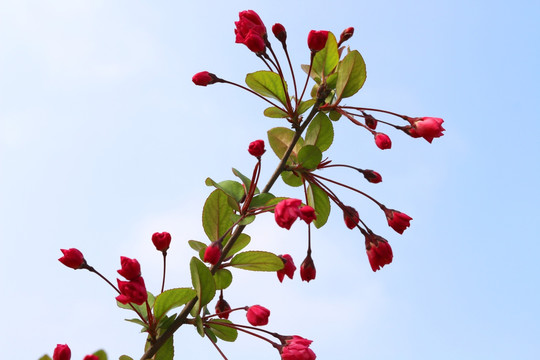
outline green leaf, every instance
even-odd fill
[[[306,145],[298,152],[298,160],[302,167],[306,169],[313,170],[318,166],[322,159],[322,153],[320,149],[316,146],[312,145]]]
[[[331,111],[330,110],[329,115],[330,120],[334,121],[338,121],[341,118],[342,114],[336,111]]]
[[[233,168],[232,171],[234,175],[240,178],[244,185],[246,189],[246,193],[250,187],[251,183],[251,179],[244,175],[239,171],[237,169]],[[259,194],[260,192],[258,188],[256,187],[254,194]]]
[[[202,320],[200,316],[196,316],[195,321],[197,331],[201,337],[203,337],[205,336],[204,327]]]
[[[276,127],[268,131],[268,139],[271,147],[280,160],[282,159],[293,140],[295,136],[295,132],[290,129],[282,127]],[[298,152],[303,145],[304,142],[302,138],[300,137],[295,145],[291,154],[291,158],[293,161],[296,160]]]
[[[226,289],[232,282],[233,277],[231,272],[227,269],[219,269],[214,275],[215,284],[216,286],[216,290],[219,290]]]
[[[208,304],[214,297],[216,292],[214,279],[210,271],[206,265],[198,259],[192,256],[190,263],[190,269],[192,281],[193,286],[196,292],[198,299],[197,303],[193,309],[194,313],[198,314],[204,305]]]
[[[327,42],[325,48],[318,52],[315,56],[313,61],[312,70],[319,78],[323,78],[329,76],[338,64],[339,60],[339,56],[336,39],[333,33],[329,32]]]
[[[174,347],[173,336],[172,336],[167,339],[167,340],[163,345],[157,352],[154,358],[156,360],[173,360],[174,356]]]
[[[276,205],[277,204],[283,200],[288,199],[288,197],[275,197],[266,204],[268,206]],[[275,210],[271,210],[272,214],[274,211]]]
[[[305,140],[305,145],[313,145],[317,146],[320,150],[322,152],[326,151],[331,145],[333,141],[334,136],[334,132],[332,123],[327,116],[323,112],[319,112],[313,119],[309,125],[306,131]]]
[[[211,178],[207,178],[205,182],[207,186],[213,186],[217,188],[222,190],[225,194],[229,196],[237,202],[241,202],[243,200],[245,193],[243,186],[239,183],[235,181],[231,180],[227,180],[217,183],[213,180]]]
[[[238,335],[238,331],[234,328],[219,324],[232,324],[232,322],[228,320],[222,319],[216,319],[208,322],[208,326],[212,329],[213,333],[219,338],[225,341],[232,342],[236,340]]]
[[[103,350],[99,350],[95,352],[92,354],[96,356],[100,359],[98,360],[108,360],[108,358],[106,352]]]
[[[287,102],[287,97],[286,93],[287,85],[286,83],[282,83],[281,77],[276,73],[269,71],[258,71],[256,72],[247,74],[245,81],[248,86],[254,91],[263,96],[273,98],[279,100],[282,104],[286,106]]]
[[[246,217],[239,222],[238,224],[241,225],[248,225],[252,223],[255,219],[256,217],[253,215]]]
[[[297,113],[300,115],[302,114],[314,105],[316,101],[316,99],[311,99],[309,100],[303,101],[299,104]]]
[[[191,248],[196,251],[199,252],[202,250],[205,251],[207,247],[207,245],[201,242],[194,240],[189,240],[188,243]]]
[[[233,267],[246,270],[257,271],[277,271],[283,269],[283,261],[279,257],[272,253],[263,251],[246,251],[238,254],[234,256],[230,263]]]
[[[195,297],[197,295],[196,291],[190,288],[176,288],[165,291],[156,297],[154,305],[154,314],[158,321],[170,310],[185,304]]]
[[[275,107],[270,107],[266,109],[265,109],[263,113],[266,117],[273,118],[286,118],[290,116],[286,113],[286,112],[279,108]]]
[[[252,200],[250,204],[250,208],[256,208],[264,206],[266,206],[268,202],[269,201],[276,197],[273,194],[269,193],[263,193],[254,197]]]
[[[313,222],[316,228],[320,228],[327,222],[330,212],[331,208],[330,203],[328,196],[321,188],[313,184],[309,184],[307,191],[307,196],[308,204],[315,209],[317,217]]]
[[[125,321],[131,322],[141,326],[143,327],[142,332],[144,332],[147,328],[147,324],[145,324],[142,320],[135,318],[133,319],[125,319]]]
[[[281,177],[283,181],[283,182],[290,186],[295,187],[297,187],[302,186],[303,182],[301,177],[296,174],[292,171],[284,171],[281,173]]]
[[[226,257],[229,257],[235,254],[244,248],[249,244],[251,240],[250,236],[244,233],[241,233],[229,251]]]
[[[148,316],[146,303],[141,304],[143,305],[138,305],[134,303],[123,304],[117,301],[117,306],[124,309],[131,310],[135,309],[141,314],[142,314],[145,319],[148,319]],[[147,291],[147,297],[148,295],[147,302],[148,302],[150,307],[152,307],[154,302],[155,298],[151,292]]]
[[[204,204],[202,220],[203,220],[203,227],[207,235],[211,241],[216,241],[233,225],[232,214],[234,213],[227,200],[228,196],[221,190],[217,189],[211,193]]]
[[[44,355],[37,360],[52,360],[50,356],[46,355]]]
[[[133,358],[129,356],[125,355],[121,355],[119,358],[119,360],[133,360]]]
[[[360,90],[366,79],[366,68],[365,63],[361,55],[358,51],[354,50],[354,51],[349,52],[341,62],[337,71],[338,77],[336,87],[337,102],[343,98],[350,97]]]

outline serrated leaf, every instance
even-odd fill
[[[227,200],[228,196],[221,190],[217,189],[210,194],[204,205],[202,218],[204,231],[211,241],[216,241],[233,225],[232,214],[234,213]]]
[[[247,270],[256,271],[277,271],[283,269],[283,261],[279,257],[272,253],[263,251],[246,251],[248,252],[243,252],[236,255],[233,258],[230,262],[230,265],[236,268]]]
[[[282,159],[293,140],[295,136],[295,132],[290,129],[282,127],[276,127],[268,131],[268,138],[270,145],[272,149],[279,159]],[[290,157],[291,160],[296,161],[297,155],[300,149],[304,144],[304,140],[300,137],[294,147]]]
[[[286,106],[287,102],[286,94],[287,84],[282,82],[282,78],[276,73],[269,71],[258,71],[256,72],[247,74],[245,81],[249,88],[261,95],[266,97],[270,97],[279,100],[282,104]]]
[[[268,107],[270,108],[266,108],[263,113],[266,117],[273,118],[286,118],[290,116],[286,113],[286,112],[279,108],[275,107]]]
[[[234,168],[232,168],[232,171],[234,175],[240,178],[243,183],[245,187],[246,191],[250,188],[251,183],[251,179],[241,173],[241,172]],[[260,192],[258,188],[256,187],[254,194],[259,194]]]
[[[250,204],[250,208],[256,208],[264,206],[266,206],[268,201],[269,201],[276,197],[273,194],[269,193],[263,193],[254,197],[252,200]]]
[[[154,314],[158,321],[169,311],[174,308],[184,305],[192,299],[197,295],[196,291],[190,288],[176,288],[165,291],[156,297],[154,305]]]
[[[202,307],[210,302],[214,298],[216,290],[214,280],[212,275],[209,269],[203,262],[193,256],[190,262],[190,269],[192,281],[193,286],[196,292],[198,299],[197,303],[193,309],[194,313],[198,314]]]
[[[297,187],[302,186],[303,182],[301,177],[296,174],[292,171],[283,171],[280,175],[284,183],[292,187]]]
[[[360,90],[366,79],[366,68],[365,63],[360,53],[356,50],[349,52],[341,62],[337,72],[338,75],[336,87],[336,94],[338,103],[342,98],[350,97]]]
[[[166,341],[159,349],[154,357],[155,360],[173,360],[174,358],[174,345],[173,336],[170,336]]]
[[[241,234],[240,234],[235,242],[229,251],[226,257],[229,257],[235,254],[240,251],[244,248],[249,244],[251,240],[250,236],[244,233],[243,233]]]
[[[306,145],[298,152],[298,161],[302,166],[303,168],[311,170],[315,169],[318,166],[322,159],[322,152],[317,146],[313,145]]]
[[[208,186],[213,186],[221,190],[227,195],[237,202],[237,203],[242,201],[245,194],[244,189],[241,184],[235,181],[231,180],[227,180],[217,183],[212,179],[208,177],[204,183]]]
[[[232,322],[228,320],[222,319],[216,319],[209,322],[208,321],[208,325],[216,336],[221,339],[228,342],[233,342],[237,339],[238,331],[234,328],[224,325],[220,324],[232,324]]]
[[[233,277],[231,272],[227,269],[220,269],[214,274],[214,278],[217,291],[218,290],[226,289],[232,282]]]
[[[314,145],[318,147],[322,152],[326,151],[331,145],[333,141],[334,136],[334,132],[332,123],[327,116],[323,112],[319,112],[313,119],[309,125],[306,131],[305,140],[305,145]]]
[[[316,101],[316,99],[311,99],[309,100],[303,101],[299,104],[297,113],[300,115],[302,114],[314,105]]]
[[[103,350],[99,350],[95,352],[94,351],[93,355],[97,356],[99,360],[108,360],[108,358],[106,352]]]
[[[330,202],[327,194],[321,188],[313,184],[309,184],[307,191],[307,198],[308,204],[315,209],[317,217],[313,222],[316,228],[320,228],[325,225],[328,219],[331,209]]]

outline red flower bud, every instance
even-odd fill
[[[144,281],[142,277],[139,277],[135,279],[130,281],[122,281],[117,278],[118,287],[120,291],[120,295],[116,297],[116,300],[123,304],[134,303],[138,305],[142,305],[147,299],[147,293]]]
[[[95,355],[86,355],[83,360],[99,360],[99,357]]]
[[[358,212],[352,207],[348,206],[346,206],[346,210],[343,214],[345,223],[348,228],[350,229],[354,229],[358,224],[360,219],[359,216]]]
[[[266,35],[266,28],[257,13],[252,10],[239,12],[239,21],[235,22],[236,30],[235,28],[236,39],[236,43],[240,43],[244,44],[252,51],[256,53],[264,52],[266,47],[264,39]]]
[[[325,47],[328,37],[328,31],[324,31],[324,30],[319,31],[311,30],[308,35],[308,41],[307,39],[309,49],[313,52],[317,52],[321,50]]]
[[[227,301],[220,297],[220,298],[216,304],[215,309],[216,313],[220,319],[228,319],[231,311],[231,308]]]
[[[291,256],[288,254],[278,256],[282,259],[284,265],[283,269],[277,271],[277,276],[280,282],[282,282],[286,274],[290,279],[293,279],[294,273],[296,269],[296,267]]]
[[[285,228],[289,230],[292,225],[301,214],[299,207],[302,203],[301,200],[297,199],[290,198],[281,201],[275,206],[274,213],[276,222],[280,227]]]
[[[374,272],[381,269],[385,265],[392,263],[393,255],[392,250],[388,242],[383,238],[377,235],[373,234],[369,234],[365,236],[366,250],[369,262]]]
[[[382,133],[376,133],[375,136],[375,140],[376,144],[380,149],[384,150],[386,149],[390,149],[392,144],[390,139],[386,134]]]
[[[363,173],[364,177],[371,183],[378,183],[382,182],[382,177],[379,173],[372,170],[364,170]]]
[[[71,358],[71,351],[67,344],[61,345],[62,344],[57,344],[53,354],[53,360],[70,360]]]
[[[364,119],[366,126],[368,126],[370,129],[375,130],[377,126],[378,122],[372,115],[368,114],[364,114]]]
[[[266,150],[265,149],[265,144],[263,140],[255,140],[249,144],[248,151],[250,154],[258,158],[264,154]]]
[[[309,224],[313,221],[316,220],[316,216],[315,211],[311,206],[307,206],[307,205],[300,208],[300,218],[306,222],[308,224]]]
[[[118,271],[119,274],[124,277],[128,280],[134,280],[141,276],[141,270],[139,262],[135,259],[131,259],[123,256],[121,256],[121,264],[122,268]]]
[[[397,232],[400,234],[403,234],[404,230],[410,226],[411,217],[405,214],[395,210],[384,208],[385,215],[386,215],[389,226],[393,228]]]
[[[316,269],[313,261],[310,254],[307,255],[307,256],[301,264],[300,273],[302,281],[306,281],[308,282],[316,278]]]
[[[285,29],[283,25],[279,23],[277,23],[272,26],[272,31],[274,35],[280,42],[285,43],[287,36],[286,30]]]
[[[207,86],[207,85],[216,83],[218,79],[217,76],[207,71],[196,73],[192,78],[193,83],[199,86]]]
[[[270,315],[270,310],[267,309],[259,305],[255,305],[248,308],[246,316],[249,323],[254,326],[260,326],[268,324],[268,319]]]
[[[83,255],[78,249],[72,248],[70,249],[61,249],[62,252],[64,256],[58,259],[60,262],[66,266],[76,270],[76,269],[80,269],[83,265],[87,265]]]
[[[441,126],[444,120],[440,118],[427,117],[423,117],[410,120],[414,133],[414,137],[422,137],[430,143],[432,142],[433,138],[437,138],[444,135],[442,132],[446,130]]]
[[[217,264],[221,256],[221,250],[222,246],[221,243],[217,242],[212,242],[206,249],[204,255],[204,261],[213,265]]]
[[[339,44],[341,44],[346,41],[352,37],[354,33],[354,29],[353,27],[349,27],[342,32],[340,36]]]
[[[168,250],[172,239],[170,233],[166,232],[159,233],[157,232],[152,235],[152,241],[157,250],[162,252]]]
[[[252,52],[257,53],[261,53],[265,51],[266,46],[263,38],[252,30],[250,30],[245,39],[243,42]]]

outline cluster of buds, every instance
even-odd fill
[[[54,350],[52,359],[55,360],[70,360],[71,358],[71,350],[68,345],[64,344],[57,344],[56,348]],[[85,360],[99,360],[99,356],[92,354],[88,355],[87,355],[82,359]]]

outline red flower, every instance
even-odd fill
[[[220,298],[216,304],[215,309],[216,313],[220,319],[228,319],[230,312],[231,312],[231,308],[227,301],[220,297]]]
[[[384,208],[385,215],[386,215],[389,226],[393,228],[397,233],[402,234],[410,225],[411,217],[405,214],[395,210]]]
[[[282,347],[281,352],[281,360],[316,360],[316,354],[308,347],[313,341],[297,336],[293,336],[292,339],[286,340],[286,345]]]
[[[120,295],[116,297],[116,300],[123,304],[134,303],[138,305],[142,305],[147,299],[147,293],[144,281],[142,277],[139,277],[131,281],[122,281],[117,278],[118,287],[120,291]]]
[[[83,360],[99,360],[99,357],[95,355],[86,355]]]
[[[204,255],[204,261],[209,263],[213,265],[217,264],[221,256],[221,247],[222,249],[221,243],[217,242],[212,242],[212,244],[206,248]]]
[[[350,229],[354,229],[358,224],[360,219],[359,216],[358,212],[352,207],[348,206],[346,206],[346,211],[343,212],[344,219],[346,226]]]
[[[382,177],[379,173],[372,170],[364,170],[363,173],[364,177],[371,183],[378,183],[382,182]]]
[[[388,242],[383,238],[375,234],[365,235],[365,240],[367,256],[373,271],[379,270],[386,265],[391,263],[393,258],[392,250]]]
[[[172,239],[170,233],[166,232],[159,233],[157,232],[152,235],[152,241],[154,245],[158,251],[166,251],[169,247]]]
[[[207,85],[216,83],[218,79],[217,76],[207,71],[196,73],[192,78],[193,83],[199,86],[207,86]]]
[[[265,152],[265,144],[263,140],[255,140],[249,144],[248,151],[250,154],[258,158],[262,156]]]
[[[311,30],[308,35],[308,41],[307,39],[309,49],[313,52],[317,52],[321,50],[325,47],[328,37],[328,31],[324,31],[324,30],[319,31]]]
[[[235,28],[236,39],[236,43],[240,43],[244,44],[252,51],[256,53],[263,52],[266,46],[264,39],[266,35],[266,27],[256,12],[252,10],[239,12],[239,21],[235,22],[236,30]]]
[[[386,149],[390,149],[392,144],[390,139],[386,134],[382,133],[376,133],[375,136],[375,140],[376,144],[380,149],[384,150]]]
[[[64,265],[73,269],[79,269],[87,264],[82,253],[78,249],[72,248],[70,249],[61,249],[64,256],[58,259]]]
[[[268,319],[270,315],[270,310],[267,309],[259,305],[255,305],[248,308],[246,316],[249,323],[254,326],[260,326],[268,324]]]
[[[301,214],[299,206],[303,203],[298,199],[289,198],[281,201],[275,207],[274,213],[276,222],[280,227],[285,228],[289,230],[292,225]]]
[[[307,205],[300,208],[300,218],[306,222],[308,224],[309,224],[314,220],[316,220],[316,217],[315,210],[310,206]]]
[[[71,351],[67,344],[61,345],[62,344],[57,344],[53,354],[53,360],[70,360],[71,358]]]
[[[274,35],[280,42],[285,43],[287,36],[286,30],[285,29],[283,25],[279,23],[277,23],[272,26],[272,31]]]
[[[313,261],[310,254],[307,255],[307,256],[301,264],[300,273],[302,281],[304,281],[308,282],[316,278],[316,269]]]
[[[427,117],[423,117],[409,120],[414,130],[415,137],[422,137],[430,143],[432,142],[433,138],[437,138],[444,135],[442,132],[446,130],[441,126],[444,120],[440,118]]]
[[[141,270],[139,262],[135,259],[131,259],[123,256],[121,256],[121,264],[122,268],[118,271],[119,274],[124,277],[128,280],[134,280],[141,276]]]
[[[278,256],[282,259],[284,265],[283,269],[277,271],[277,276],[280,282],[282,282],[286,274],[290,279],[293,279],[294,273],[296,269],[296,267],[291,256],[288,254]]]

